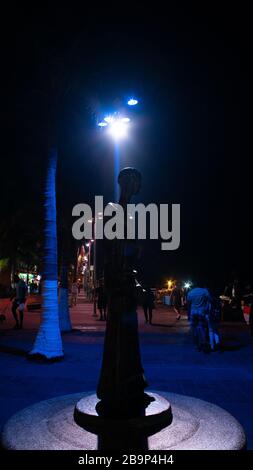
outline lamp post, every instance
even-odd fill
[[[97,281],[96,264],[96,238],[96,221],[97,217],[96,216],[93,218],[88,220],[88,223],[93,223],[94,225],[94,239],[90,240],[89,245],[89,276],[90,274],[90,268],[91,248],[91,243],[93,243],[93,286],[94,290],[93,303],[93,317],[97,317],[96,308],[96,285]]]
[[[94,290],[93,309],[93,317],[97,317],[96,308],[96,287],[97,281],[96,262],[96,257],[97,259],[96,252],[96,217],[92,220],[94,220],[94,234],[93,253],[93,280]]]
[[[108,127],[108,134],[113,138],[114,142],[114,202],[117,203],[119,199],[118,175],[120,171],[120,153],[119,140],[127,136],[128,123],[130,122],[130,118],[126,117],[122,117],[115,115],[117,116],[108,116],[103,119]]]
[[[87,286],[90,282],[90,266],[91,250],[91,242],[90,240],[87,244],[86,242],[86,246],[88,249],[88,255],[87,272],[86,278]]]
[[[126,137],[129,125],[130,119],[129,117],[119,115],[118,113],[114,113],[113,115],[109,115],[105,117],[103,121],[99,122],[98,125],[101,128],[107,128],[108,134],[113,138],[114,142],[114,202],[118,202],[119,198],[118,175],[120,171],[120,152],[119,141]]]

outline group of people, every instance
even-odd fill
[[[197,348],[204,351],[211,350],[211,351],[220,350],[220,335],[218,329],[222,314],[222,309],[224,306],[224,296],[217,297],[212,294],[200,281],[197,286],[186,293],[178,283],[171,292],[170,301],[172,306],[177,316],[177,320],[181,319],[182,308],[186,306],[193,336],[193,340]],[[23,329],[24,310],[28,291],[26,284],[17,274],[14,278],[15,287],[11,296],[12,304],[12,312],[15,322],[15,329]],[[253,292],[250,285],[248,285],[238,301],[246,322],[249,324],[253,336]],[[153,291],[149,287],[141,288],[141,303],[143,310],[146,323],[152,325],[153,310],[155,307],[155,299]],[[107,317],[107,295],[102,279],[95,291],[97,306],[100,313],[99,321],[106,321]],[[77,298],[81,288],[81,284],[74,280],[71,287],[71,306],[77,305]],[[235,286],[231,291],[231,303],[235,304],[236,292]]]
[[[253,290],[250,284],[247,284],[243,290],[237,279],[224,288],[224,295],[215,295],[199,281],[198,286],[186,292],[178,283],[171,292],[171,305],[177,315],[177,320],[181,319],[181,312],[184,307],[188,312],[188,316],[192,329],[194,341],[199,349],[206,350],[211,349],[212,351],[220,348],[220,337],[218,327],[221,320],[244,320],[250,327],[251,334],[253,337]]]
[[[23,327],[24,314],[25,306],[28,294],[28,288],[26,283],[16,274],[13,279],[14,283],[14,287],[11,294],[10,299],[12,302],[11,310],[15,321],[14,329],[22,329]],[[74,280],[71,287],[70,291],[71,297],[71,301],[70,305],[74,307],[77,303],[77,297],[80,292],[81,288],[81,284]]]
[[[188,291],[182,289],[179,283],[174,287],[171,293],[171,305],[177,315],[177,320],[180,320],[181,316],[181,312],[184,307],[187,308],[188,317],[191,327],[194,343],[199,351],[204,351],[204,352],[220,350],[220,336],[218,328],[221,318],[221,303],[220,299],[210,293],[210,292],[201,281],[197,286]]]
[[[170,298],[170,303],[174,310],[175,311],[177,320],[180,320],[182,314],[182,310],[186,305],[188,313],[188,318],[190,322],[193,335],[193,340],[197,348],[206,352],[209,350],[213,351],[220,350],[220,337],[218,327],[221,316],[221,304],[220,300],[210,294],[209,290],[199,283],[198,287],[193,288],[188,292],[181,288],[179,282],[172,290]],[[143,289],[143,298],[142,305],[146,322],[147,323],[152,324],[152,314],[154,307],[154,294],[150,288]]]
[[[209,290],[200,284],[188,292],[184,289],[182,289],[180,284],[178,283],[173,289],[171,293],[170,302],[177,316],[177,320],[180,320],[183,309],[186,305],[188,313],[188,318],[190,322],[193,335],[194,342],[197,348],[206,352],[209,350],[213,351],[220,350],[220,337],[218,327],[221,316],[221,304],[220,300],[210,294]],[[143,298],[142,305],[146,322],[147,323],[152,324],[152,314],[154,307],[154,294],[150,288],[143,289]]]
[[[188,318],[190,322],[192,331],[194,344],[195,344],[199,351],[207,352],[210,350],[212,351],[221,350],[220,337],[218,328],[221,317],[221,305],[220,300],[213,295],[211,295],[208,289],[200,281],[199,285],[188,292],[187,299]]]

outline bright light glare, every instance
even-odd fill
[[[127,104],[130,106],[133,106],[138,104],[138,100],[132,98],[130,99],[129,99]]]
[[[185,289],[186,287],[186,289],[190,288],[191,284],[190,282],[186,282],[184,286]]]
[[[114,120],[113,116],[107,116],[104,118],[104,122],[105,121],[108,123],[112,123]]]
[[[125,137],[127,133],[127,127],[126,123],[122,122],[121,120],[117,120],[112,123],[109,128],[108,131],[115,140]]]
[[[105,122],[99,122],[98,125],[99,127],[103,127],[107,126],[107,123]]]
[[[130,118],[126,117],[124,117],[120,119],[122,120],[120,121],[125,122],[130,122]]]

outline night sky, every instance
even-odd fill
[[[126,2],[116,8],[105,4],[92,9],[77,4],[47,8],[43,6],[25,7],[21,4],[8,13],[9,25],[3,33],[3,93],[2,108],[6,128],[1,159],[1,216],[3,220],[20,207],[27,208],[27,219],[39,220],[50,130],[50,111],[54,107],[58,130],[59,165],[58,170],[58,215],[69,221],[68,230],[71,237],[71,211],[74,204],[82,202],[93,202],[95,194],[102,194],[107,202],[113,198],[113,147],[111,142],[97,130],[95,119],[111,110],[114,104],[133,94],[137,96],[140,102],[129,137],[121,145],[122,166],[134,166],[141,171],[143,179],[142,190],[136,202],[181,203],[181,246],[176,252],[161,252],[159,242],[143,242],[143,266],[141,276],[148,282],[155,284],[170,276],[191,279],[200,274],[223,287],[233,272],[246,279],[252,276],[252,171],[249,167],[251,114],[248,105],[249,80],[242,58],[249,57],[249,12],[229,6],[222,9],[218,3],[210,2],[205,8],[181,5],[156,8],[139,3],[133,6]],[[57,100],[52,99],[51,86],[53,78],[59,92]]]

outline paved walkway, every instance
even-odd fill
[[[204,399],[220,406],[232,413],[244,426],[248,440],[248,448],[253,449],[253,407],[252,403],[253,391],[253,341],[246,324],[238,323],[224,323],[221,328],[225,353],[202,354],[194,350],[186,317],[177,322],[173,311],[165,306],[159,306],[154,312],[154,326],[146,325],[142,310],[138,315],[143,364],[151,389],[170,391]],[[101,362],[105,324],[93,316],[93,306],[81,296],[76,307],[71,310],[73,332],[62,335],[65,355],[63,362],[49,364],[39,364],[28,361],[25,356],[25,352],[31,349],[40,322],[40,312],[25,312],[25,330],[12,330],[13,320],[7,302],[5,314],[8,320],[0,324],[0,364],[1,370],[0,393],[0,425],[19,409],[41,400],[60,395],[84,391],[95,390]],[[2,301],[0,307],[3,311]]]

